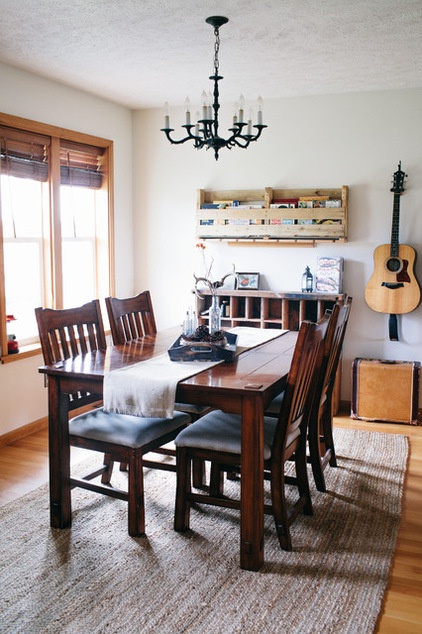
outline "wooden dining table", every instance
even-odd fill
[[[258,571],[264,562],[264,541],[263,422],[265,409],[269,403],[284,387],[298,332],[280,331],[280,336],[243,352],[230,362],[216,365],[177,383],[176,402],[206,405],[242,415],[241,505],[240,522],[240,568]],[[104,377],[108,372],[150,359],[167,351],[180,333],[180,328],[171,328],[123,345],[110,345],[106,350],[92,352],[39,368],[39,372],[48,376],[49,468],[50,494],[50,523],[53,528],[65,528],[71,525],[70,451],[68,426],[70,395],[80,392],[89,392],[93,402],[102,398]]]

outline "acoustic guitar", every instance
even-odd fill
[[[374,263],[374,271],[366,286],[365,299],[369,307],[375,311],[392,315],[408,313],[412,311],[419,305],[421,297],[419,285],[413,270],[416,257],[416,252],[412,247],[399,243],[400,198],[404,188],[404,179],[406,175],[401,169],[401,162],[399,162],[398,169],[393,176],[393,186],[390,191],[394,193],[391,239],[391,243],[378,246],[373,253]]]

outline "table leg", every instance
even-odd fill
[[[255,571],[260,569],[264,561],[264,519],[263,462],[263,404],[261,399],[251,394],[242,398],[242,451],[241,478],[241,527],[240,564],[241,568]]]
[[[50,497],[50,525],[54,528],[65,528],[71,525],[71,499],[70,476],[70,452],[68,426],[68,394],[61,394],[60,387],[60,381],[51,375],[48,380],[49,440]]]

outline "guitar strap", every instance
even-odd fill
[[[389,337],[391,341],[399,341],[398,334],[397,314],[390,314],[389,319]]]

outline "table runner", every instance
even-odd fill
[[[166,352],[153,358],[127,367],[109,372],[104,378],[104,392],[103,396],[104,410],[112,412],[146,417],[173,418],[175,398],[178,382],[204,371],[222,362],[201,361],[175,362],[170,360]],[[236,327],[228,330],[232,333],[238,335],[236,354],[239,354],[250,348],[255,347],[287,332],[286,330],[261,329],[248,327]]]

